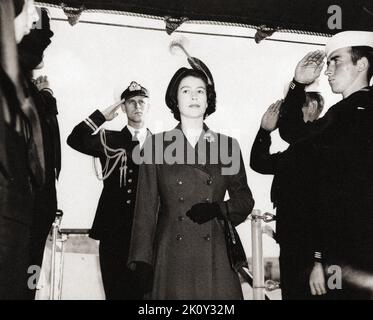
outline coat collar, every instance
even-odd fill
[[[210,176],[211,176],[211,166],[214,164],[211,164],[210,153],[211,144],[215,144],[218,143],[218,137],[217,133],[213,132],[204,122],[203,125],[203,129],[195,147],[193,148],[190,144],[183,131],[181,127],[181,121],[173,130],[177,130],[181,131],[183,136],[184,141],[184,151],[185,157],[188,152],[195,155],[194,159],[196,160],[194,164],[188,164],[185,160],[185,165],[191,166],[197,169],[202,171]],[[197,153],[202,150],[205,151],[204,154],[199,154]],[[204,148],[200,146],[207,146]]]

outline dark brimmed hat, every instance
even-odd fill
[[[128,87],[121,95],[121,99],[125,99],[126,100],[135,96],[141,96],[149,98],[149,92],[146,88],[141,86],[141,85],[134,81],[132,81]]]
[[[37,10],[40,17],[41,27],[32,29],[30,33],[24,37],[18,47],[19,54],[20,60],[22,67],[29,71],[34,69],[42,62],[45,49],[50,45],[51,41],[50,39],[52,38],[54,34],[51,30],[50,25],[50,19],[48,10],[45,8],[41,8]]]
[[[165,97],[165,101],[167,106],[173,114],[176,120],[180,121],[180,116],[178,108],[177,93],[178,88],[181,81],[183,78],[190,76],[201,78],[206,83],[208,107],[207,107],[205,116],[212,114],[216,109],[216,94],[214,84],[215,83],[209,84],[209,79],[205,72],[199,69],[193,69],[182,67],[176,71],[171,80],[168,86]]]
[[[208,82],[208,78],[207,78],[205,73],[200,70],[196,69],[192,69],[183,67],[179,69],[178,69],[174,75],[173,76],[168,86],[165,97],[165,101],[167,106],[172,109],[175,103],[175,101],[173,101],[177,95],[177,93],[178,87],[182,79],[188,76],[197,76],[203,79],[206,83],[207,86]]]
[[[199,59],[195,57],[188,57],[187,60],[188,62],[194,70],[198,70],[204,73],[207,79],[207,84],[210,85],[214,86],[214,81],[211,73],[208,67]]]

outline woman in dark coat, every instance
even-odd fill
[[[235,139],[211,131],[204,123],[204,118],[215,111],[216,96],[211,75],[208,70],[180,68],[174,75],[168,87],[166,95],[166,103],[180,123],[173,130],[152,136],[145,146],[139,173],[139,180],[129,259],[130,266],[148,265],[152,272],[152,285],[149,294],[150,299],[242,299],[242,292],[238,276],[231,267],[227,253],[223,225],[223,218],[227,218],[236,226],[244,221],[253,209],[254,203],[251,192],[247,184],[246,174],[239,146]],[[223,201],[227,190],[231,199]]]

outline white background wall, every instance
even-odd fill
[[[168,49],[171,37],[164,31],[139,29],[132,26],[164,29],[163,21],[117,15],[84,13],[79,24],[72,27],[65,21],[52,21],[51,27],[55,34],[45,56],[45,68],[38,73],[48,76],[58,102],[62,147],[62,171],[58,186],[59,207],[64,211],[62,228],[91,228],[102,185],[95,176],[91,158],[75,151],[66,145],[66,139],[72,128],[97,108],[103,108],[113,103],[133,79],[151,90],[151,110],[148,123],[151,130],[157,132],[173,128],[176,124],[164,101],[164,96],[169,80],[179,67],[188,66],[185,57],[171,55]],[[217,111],[207,119],[206,123],[213,130],[233,136],[239,140],[245,161],[248,181],[256,202],[255,208],[273,212],[269,194],[272,177],[258,174],[252,171],[249,166],[250,150],[263,114],[268,106],[277,99],[283,98],[285,85],[292,79],[296,63],[309,51],[323,48],[317,45],[295,44],[286,41],[297,41],[324,44],[326,39],[320,37],[279,33],[271,37],[274,41],[266,40],[259,44],[246,37],[254,35],[254,30],[235,27],[225,27],[188,23],[178,28],[189,41],[189,49],[191,54],[203,60],[209,67],[214,77],[217,91]],[[322,76],[320,88],[326,99],[326,106],[334,104],[340,98],[332,94],[324,76]],[[250,255],[250,223],[245,223],[238,228]],[[277,255],[277,247],[268,238],[265,242],[265,256]],[[125,117],[121,116],[105,126],[114,129],[121,129],[125,124]],[[273,136],[273,151],[283,150],[286,146],[275,132]],[[61,9],[50,9],[53,18],[66,18]],[[128,27],[90,24],[83,21],[120,24]],[[212,35],[193,34],[187,32],[208,33]]]

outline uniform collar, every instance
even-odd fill
[[[140,137],[141,136],[146,137],[147,133],[147,129],[148,128],[144,127],[140,129],[136,129],[132,127],[129,125],[126,126],[129,132],[131,133],[132,137],[135,135],[135,130],[139,131],[139,132],[138,136]]]
[[[145,127],[144,127],[140,129],[136,129],[132,127],[129,125],[128,125],[121,131],[128,134],[131,139],[133,138],[135,134],[135,130],[138,130],[139,132],[137,136],[140,144],[141,149],[146,139],[152,133]]]

